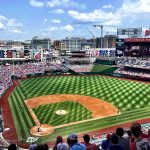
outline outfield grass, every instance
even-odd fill
[[[99,72],[104,73],[102,72],[111,73],[118,68],[106,65],[100,65],[96,64],[98,65],[93,65],[93,67],[91,71],[92,72]]]
[[[90,96],[98,98],[109,102],[113,104],[118,107],[122,114],[118,117],[110,117],[93,121],[89,121],[85,123],[81,123],[77,125],[73,125],[68,127],[63,127],[55,130],[53,134],[39,139],[39,141],[49,141],[54,140],[55,137],[60,134],[63,136],[67,136],[69,133],[74,132],[80,133],[102,128],[107,126],[111,126],[113,125],[147,117],[149,117],[150,111],[150,84],[139,83],[137,82],[133,82],[125,80],[121,80],[114,78],[110,78],[98,76],[54,76],[56,77],[38,78],[33,78],[25,80],[20,80],[20,87],[16,88],[9,98],[10,107],[13,113],[13,117],[15,124],[16,129],[17,127],[17,132],[19,139],[26,139],[29,135],[29,129],[35,125],[23,101],[28,98],[44,95],[55,94],[77,94]],[[48,106],[42,106],[45,107],[50,107]]]
[[[28,132],[29,128],[30,128],[35,125],[35,124],[24,102],[25,98],[20,88],[17,87],[10,96],[9,98],[9,102],[10,106],[13,116],[14,123],[17,130],[15,131],[17,131],[18,139],[22,140],[23,139],[27,139],[25,138],[30,136],[29,130]]]
[[[112,67],[113,66],[100,65],[93,65],[93,67],[91,71],[92,72],[100,72]]]

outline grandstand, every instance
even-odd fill
[[[150,80],[150,64],[148,59],[129,57],[122,57],[118,58],[112,57],[91,57],[84,52],[80,51],[78,52],[73,52],[71,56],[58,58],[50,62],[20,61],[12,63],[5,63],[0,66],[0,74],[1,78],[0,83],[0,93],[2,101],[1,105],[2,109],[3,122],[1,127],[2,135],[6,141],[1,141],[3,145],[7,144],[4,142],[14,142],[22,147],[28,147],[33,140],[36,144],[45,143],[49,143],[51,148],[55,139],[59,134],[65,138],[72,132],[76,132],[79,136],[79,138],[82,142],[82,137],[86,132],[92,137],[91,142],[101,147],[102,140],[106,140],[107,133],[113,133],[117,127],[122,126],[126,129],[130,126],[132,121],[139,121],[143,127],[143,132],[147,133],[150,125],[149,124],[150,103],[149,102],[150,98],[149,94],[150,90],[150,84],[148,83]],[[38,129],[40,125],[42,132],[37,134],[33,133],[31,129]],[[89,106],[90,106],[100,113],[95,115]],[[139,81],[140,80],[148,81],[147,83]],[[79,99],[86,100],[82,103]],[[51,132],[45,134],[47,130]],[[106,113],[109,109],[110,113]],[[137,81],[130,80],[132,79]]]
[[[0,94],[0,150],[104,150],[150,150],[150,26],[148,22],[150,14],[150,0],[118,0],[114,1],[98,0],[93,1],[87,0],[5,0],[1,0],[0,7]]]
[[[150,64],[149,60],[146,60],[129,57],[129,58],[127,57],[123,57],[125,58],[118,59],[116,60],[117,64],[118,67],[119,65],[119,69],[113,72],[116,73],[121,74],[125,76],[127,78],[129,78],[141,80],[149,81],[150,77]]]
[[[81,65],[85,64],[89,64],[90,62],[90,58],[89,54],[86,53],[86,51],[72,51],[70,54],[70,58],[69,56],[66,60],[66,63],[71,65],[76,64]]]
[[[84,72],[85,73],[91,72],[91,74],[108,74],[108,71],[111,75],[115,69],[114,73],[123,74],[117,71],[116,69],[119,67],[127,67],[129,64],[132,68],[132,64],[142,67],[146,66],[148,68],[146,61],[140,60],[129,59],[126,58],[122,59],[116,59],[117,67],[114,65],[90,64],[86,65],[67,65],[67,69],[65,65],[53,63],[40,62],[17,64],[15,65],[1,66],[1,75],[4,78],[1,80],[1,84],[6,81],[6,87],[4,86],[1,92],[1,98],[4,99],[3,95],[7,94],[7,89],[9,89],[16,84],[14,91],[8,95],[9,103],[6,107],[10,107],[13,115],[14,125],[11,124],[13,123],[5,124],[7,118],[8,113],[6,113],[7,108],[3,110],[4,116],[4,124],[5,128],[10,128],[9,124],[13,127],[2,135],[9,140],[15,139],[23,142],[20,142],[30,144],[27,142],[32,135],[30,134],[30,130],[35,124],[24,102],[32,98],[46,95],[65,94],[67,95],[72,94],[94,97],[108,102],[116,107],[120,111],[112,116],[106,117],[93,119],[89,110],[78,103],[67,101],[60,103],[38,105],[40,106],[33,108],[33,111],[36,116],[41,124],[49,124],[55,127],[55,132],[45,137],[38,137],[36,140],[37,143],[49,142],[53,142],[57,135],[60,134],[64,137],[67,137],[70,132],[74,132],[78,133],[80,138],[84,133],[88,133],[92,136],[95,130],[99,130],[99,132],[93,137],[91,142],[95,142],[98,146],[104,138],[105,140],[106,134],[100,132],[100,129],[108,128],[107,133],[112,131],[112,129],[107,127],[118,125],[117,124],[127,123],[132,121],[141,119],[149,117],[149,94],[150,88],[149,84],[141,83],[136,81],[136,82],[101,76],[88,76],[82,75],[74,76],[66,75],[66,73],[69,73],[69,68],[75,72],[80,73]],[[57,116],[55,113],[51,119],[50,115],[56,111],[54,110],[66,110],[71,107],[73,111],[70,118],[67,114],[61,121],[61,116]],[[55,71],[59,71],[62,76],[52,76]],[[78,122],[68,126],[64,126],[63,124]],[[16,138],[12,134],[13,131],[15,135],[15,129],[16,131]],[[13,81],[12,79],[18,79]],[[75,113],[78,116],[74,116]],[[147,123],[147,120],[143,123]],[[79,120],[82,123],[78,123]],[[37,78],[32,78],[35,76]],[[12,139],[9,135],[13,137]],[[69,113],[71,110],[68,110]],[[45,117],[48,119],[44,119]]]

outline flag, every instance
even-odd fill
[[[34,58],[37,59],[41,59],[41,53],[39,52],[37,53],[36,53]]]

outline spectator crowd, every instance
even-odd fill
[[[93,66],[93,64],[88,64],[90,65],[67,65],[67,67],[76,72],[90,72],[92,70]]]
[[[119,66],[128,66],[136,68],[146,69],[150,69],[150,60],[149,59],[145,60],[139,58],[135,58],[131,57],[132,58],[128,57],[123,57],[121,58],[117,58],[116,60],[116,64]]]
[[[0,96],[4,93],[6,89],[12,85],[12,81],[11,76],[13,75],[19,78],[24,77],[29,74],[44,73],[45,73],[46,70],[50,70],[63,69],[63,67],[59,64],[55,63],[55,64],[43,62],[38,62],[34,63],[26,63],[13,65],[9,64],[3,65],[0,66]]]
[[[139,76],[137,77],[146,78],[150,78],[150,72],[149,74],[150,71],[146,71],[138,70],[130,69],[130,70],[123,67],[122,67],[118,69],[113,72],[116,73],[132,76],[135,77]]]
[[[136,122],[131,125],[130,129],[129,129],[125,131],[122,127],[118,127],[114,133],[111,133],[107,134],[106,139],[105,139],[101,142],[102,143],[97,145],[91,142],[92,141],[89,135],[87,134],[83,135],[83,137],[82,141],[79,141],[77,134],[73,133],[69,135],[66,141],[66,143],[63,139],[62,136],[57,136],[56,140],[53,146],[53,148],[49,148],[47,144],[42,144],[38,145],[34,143],[33,143],[29,146],[29,150],[49,150],[47,149],[56,150],[150,150],[150,128],[147,133],[144,133],[140,124]],[[13,144],[10,144],[8,148],[8,150],[17,150],[17,145]]]
[[[117,58],[116,61],[117,66],[121,67],[115,71],[113,72],[116,73],[122,74],[134,77],[136,76],[142,78],[150,78],[150,61],[149,59],[145,60],[144,60],[140,58],[126,57],[122,57],[124,58]]]

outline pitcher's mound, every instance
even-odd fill
[[[67,111],[65,110],[57,110],[55,113],[59,115],[63,115],[67,114]]]
[[[54,127],[47,124],[42,124],[39,126],[35,126],[31,128],[30,133],[35,136],[45,136],[50,134],[54,131]]]

